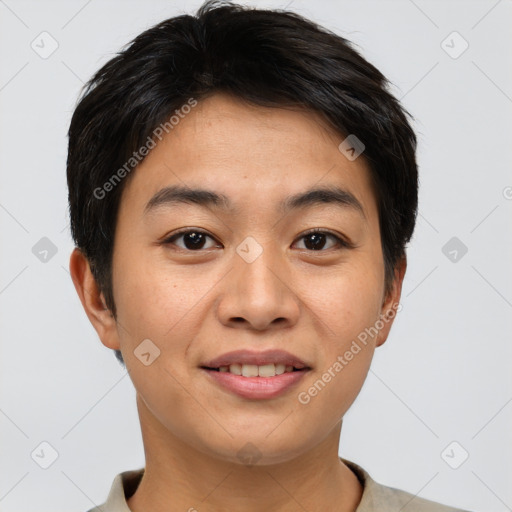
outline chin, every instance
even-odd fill
[[[272,439],[268,439],[268,433],[254,432],[254,435],[246,431],[235,437],[229,441],[229,446],[209,446],[207,449],[208,454],[226,462],[233,463],[245,466],[265,466],[285,463],[290,461],[301,455],[305,450],[304,445],[298,445],[298,439],[291,433],[286,436],[276,436]]]

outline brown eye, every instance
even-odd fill
[[[193,251],[206,249],[211,247],[205,247],[206,240],[209,238],[213,241],[213,238],[205,233],[201,231],[197,230],[185,230],[187,231],[182,231],[173,235],[164,241],[164,244],[170,244],[175,245],[182,249]],[[183,239],[182,245],[174,243],[179,239]]]
[[[349,244],[344,240],[338,236],[330,232],[317,229],[304,234],[299,238],[304,240],[304,248],[308,250],[315,251],[322,251],[329,244],[328,239],[334,240],[334,243],[327,247],[327,250],[337,246],[340,247],[349,247]]]

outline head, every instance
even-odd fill
[[[305,427],[301,448],[318,442],[351,405],[364,382],[375,347],[385,342],[396,311],[406,265],[405,248],[413,233],[417,206],[416,138],[403,108],[388,91],[386,78],[357,52],[350,42],[291,12],[254,9],[208,1],[195,16],[176,16],[144,32],[98,71],[87,84],[70,124],[67,173],[72,234],[77,247],[70,260],[73,280],[86,311],[104,345],[116,351],[153,416],[174,435],[229,458],[232,451],[229,439],[211,441],[211,426],[199,421],[187,401],[189,392],[214,408],[229,411],[233,431],[250,432],[270,460],[280,460],[299,448],[282,442],[295,420]],[[267,401],[245,400],[220,391],[202,376],[202,364],[230,350],[281,348],[299,356],[310,368],[293,394],[299,412],[273,441],[258,439],[257,431],[278,413],[290,394]],[[158,357],[146,367],[136,355],[144,339]],[[313,393],[307,392],[331,367],[330,383]],[[338,373],[332,366],[349,350],[354,354]],[[170,399],[173,404],[172,415],[165,411]],[[255,422],[255,410],[263,412]]]

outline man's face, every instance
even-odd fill
[[[357,396],[366,377],[375,346],[384,343],[391,321],[363,343],[361,333],[372,327],[399,297],[399,289],[391,298],[384,293],[384,270],[376,199],[372,191],[369,172],[363,158],[350,161],[337,147],[344,138],[326,130],[312,113],[249,106],[221,94],[198,103],[151,152],[135,172],[122,194],[113,254],[113,288],[118,324],[102,333],[103,344],[120,349],[144,409],[140,422],[149,422],[164,436],[170,436],[205,453],[239,463],[239,451],[250,442],[258,449],[261,464],[286,461],[318,445],[338,423]],[[291,386],[272,395],[241,394],[225,387],[202,365],[223,354],[242,349],[257,352],[281,348],[309,366]],[[152,207],[146,205],[161,189],[178,186],[187,190],[202,189],[227,197],[233,209],[229,211],[224,205],[155,201]],[[281,206],[288,198],[319,188],[342,189],[344,201],[309,202],[286,209]],[[143,339],[146,362],[155,356],[154,345],[161,351],[149,366],[139,360]],[[344,355],[352,348],[350,361]],[[235,382],[246,377],[228,377]],[[306,233],[315,227],[320,233]]]

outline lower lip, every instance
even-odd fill
[[[245,377],[233,374],[229,372],[221,372],[202,368],[217,384],[235,394],[248,399],[255,399],[259,400],[275,398],[283,394],[302,379],[308,370],[304,370],[288,372],[272,377]]]

